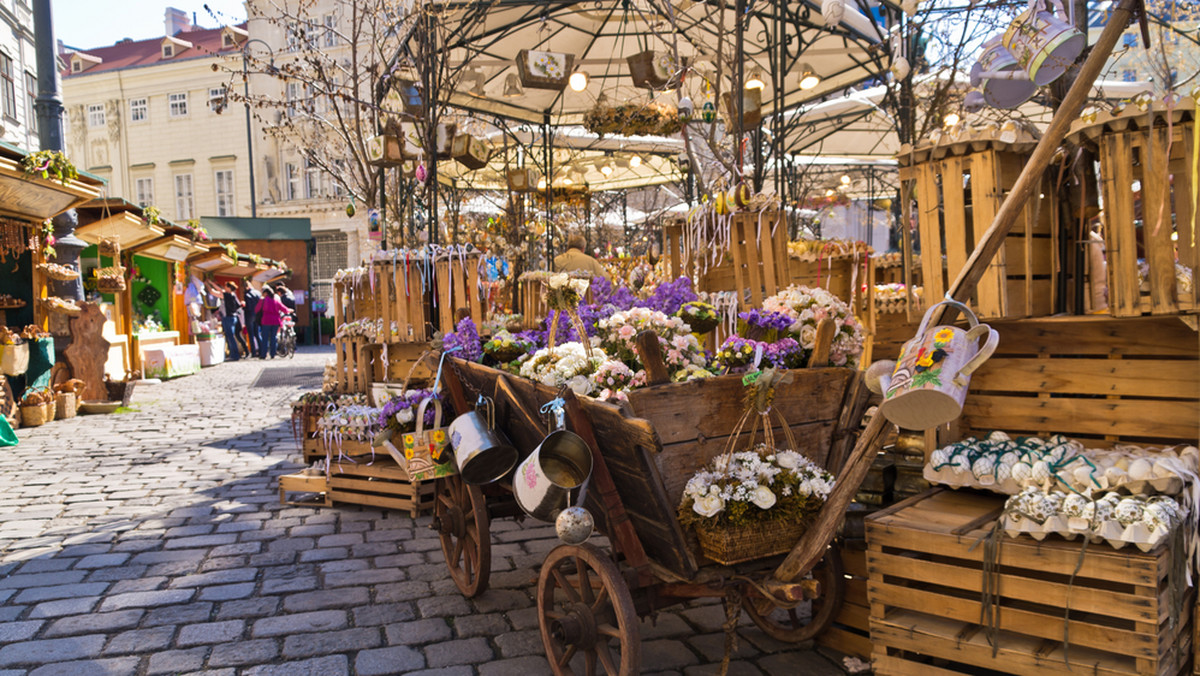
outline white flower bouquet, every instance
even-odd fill
[[[593,348],[593,355],[590,359],[585,348],[580,342],[566,342],[553,347],[540,349],[521,365],[519,375],[534,380],[551,387],[570,386],[575,393],[582,396],[591,394],[596,385],[591,377],[607,358],[602,351]]]
[[[783,553],[789,550],[806,526],[806,522],[822,508],[835,483],[833,476],[797,452],[789,450],[778,450],[761,443],[752,450],[719,455],[708,467],[696,473],[686,486],[678,511],[681,524],[695,528],[705,557],[727,564]]]
[[[642,330],[651,329],[658,335],[665,363],[674,380],[683,379],[674,377],[681,372],[696,375],[708,365],[703,350],[687,323],[681,317],[671,317],[659,311],[640,307],[618,312],[598,322],[598,332],[601,339],[601,345],[607,353],[629,365],[636,373],[643,367],[636,346],[636,337]]]

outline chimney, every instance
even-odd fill
[[[181,32],[191,29],[191,23],[187,12],[173,7],[168,7],[165,11],[165,28],[167,36],[173,36]]]

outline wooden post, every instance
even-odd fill
[[[1141,0],[1122,0],[1113,11],[1108,22],[1062,102],[1008,195],[1001,205],[992,224],[983,236],[947,293],[951,298],[966,302],[987,269],[990,262],[1002,247],[1009,232],[1040,182],[1042,175],[1086,101],[1092,86],[1133,15],[1134,9],[1142,5]],[[934,311],[933,325],[952,320],[959,310],[944,304]],[[928,286],[932,282],[926,278],[925,282]]]
[[[638,334],[636,338],[638,351],[646,371],[648,385],[655,385],[669,382],[670,376],[665,363],[657,334],[651,330],[644,330]]]

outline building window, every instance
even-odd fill
[[[186,117],[188,114],[188,95],[185,91],[184,93],[175,93],[169,94],[169,111],[171,117]]]
[[[136,198],[140,207],[145,207],[154,205],[153,181],[153,177],[147,177],[143,178],[137,178],[135,182],[136,194]]]
[[[234,46],[234,41],[232,35],[228,33],[223,35],[223,47],[230,47]]]
[[[287,184],[287,200],[295,200],[300,198],[300,187],[301,177],[297,166],[293,163],[287,163],[285,169]]]
[[[300,47],[300,40],[298,32],[298,26],[296,22],[289,22],[286,27],[286,52],[293,53],[299,51]]]
[[[2,97],[3,99],[3,112],[5,116],[11,119],[16,119],[17,111],[17,104],[13,66],[12,58],[0,51],[0,77],[3,81]]]
[[[339,45],[339,40],[337,32],[337,18],[336,14],[326,14],[324,17],[324,24],[325,28],[324,35],[324,47],[333,47]]]
[[[312,161],[306,158],[304,162],[305,171],[304,182],[304,193],[306,199],[313,199],[321,197],[321,171]]]
[[[142,122],[148,120],[148,101],[146,98],[130,99],[130,122]]]
[[[72,72],[81,72],[82,68],[82,64],[80,60],[72,60]]]
[[[330,175],[326,178],[332,186],[332,190],[334,198],[343,198],[347,196],[348,192],[342,181],[337,179],[334,175]],[[345,161],[340,159],[334,161],[335,168],[340,176],[346,176],[346,165]]]
[[[93,128],[105,126],[105,110],[103,104],[90,104],[87,108],[87,114],[88,126]]]
[[[217,113],[221,113],[224,109],[227,103],[227,91],[225,86],[209,89],[209,106],[211,111]]]
[[[194,218],[194,204],[192,174],[179,174],[174,177],[175,183],[176,205],[176,220],[186,220]]]
[[[348,267],[348,237],[346,232],[332,232],[328,233],[314,233],[315,249],[312,264],[312,279],[316,282],[323,280],[332,280],[339,270]]]
[[[37,96],[37,81],[35,76],[29,72],[24,72],[24,78],[26,90],[27,118],[27,124],[31,127],[35,126],[36,118],[36,113],[35,104]]]
[[[300,101],[301,84],[294,82],[288,82],[286,90],[286,113],[288,117],[295,117],[301,108]]]
[[[164,44],[162,50],[163,58],[171,58],[174,52],[172,44]]]
[[[217,209],[217,216],[224,217],[230,217],[235,215],[234,198],[234,173],[232,169],[227,170],[219,170],[215,172],[215,185]]]

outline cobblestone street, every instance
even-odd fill
[[[492,522],[492,588],[474,600],[464,599],[451,581],[429,518],[349,506],[332,508],[280,506],[275,477],[302,468],[289,421],[290,403],[302,389],[319,386],[322,365],[332,353],[308,348],[291,360],[244,361],[211,367],[198,375],[154,385],[138,384],[130,413],[79,417],[19,431],[20,445],[5,450],[0,466],[0,675],[244,673],[257,675],[354,674],[536,675],[548,673],[534,607],[534,582],[544,554],[558,544],[551,526],[502,518]],[[643,673],[717,674],[724,646],[722,604],[708,603],[670,609],[642,622]],[[744,618],[730,674],[838,674],[842,671],[818,653],[768,639]]]

